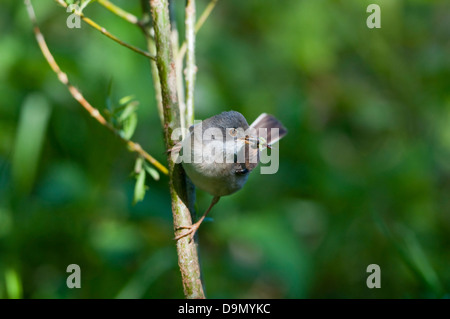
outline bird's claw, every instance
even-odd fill
[[[180,226],[175,230],[178,230],[187,229],[188,231],[176,236],[174,239],[176,241],[187,236],[189,236],[189,243],[191,242],[195,234],[199,227],[199,225],[195,224],[194,224],[190,226]]]

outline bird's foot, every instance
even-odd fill
[[[176,240],[176,241],[187,236],[189,236],[189,242],[191,242],[194,236],[200,225],[200,223],[198,222],[190,226],[181,226],[176,228],[177,232],[178,230],[187,229],[187,232],[181,233],[183,234],[178,235],[173,239]]]

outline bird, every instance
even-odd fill
[[[189,235],[191,241],[203,221],[210,211],[219,201],[221,197],[230,195],[240,190],[246,183],[250,174],[257,166],[260,161],[260,152],[265,148],[269,148],[287,134],[287,129],[272,115],[263,112],[250,126],[242,114],[236,111],[227,111],[213,116],[191,126],[189,131],[181,141],[175,144],[170,151],[176,163],[180,163],[191,181],[198,188],[205,191],[213,196],[210,205],[200,219],[190,226],[179,226],[176,230],[186,230],[173,239],[178,240]]]

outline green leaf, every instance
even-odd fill
[[[133,101],[134,95],[130,95],[128,96],[123,97],[119,100],[119,104],[121,105],[125,105],[128,104],[132,99]]]
[[[136,182],[134,191],[133,204],[134,205],[138,202],[143,200],[144,198],[146,189],[145,184],[145,179],[146,177],[145,170],[141,170],[137,176],[136,178]]]
[[[144,163],[144,167],[148,174],[156,181],[158,181],[160,179],[160,175],[158,171],[154,168],[146,163]]]
[[[135,163],[134,170],[135,174],[139,174],[141,172],[143,163],[143,159],[142,157],[138,157]]]
[[[134,102],[131,102],[127,105],[126,106],[124,110],[121,114],[118,120],[120,121],[118,122],[123,122],[135,112],[137,108],[138,104],[138,102],[136,101],[132,101]]]
[[[130,140],[133,135],[137,126],[137,114],[135,113],[131,113],[126,119],[123,123],[123,134],[124,138]]]
[[[39,166],[38,165],[45,142],[46,132],[50,118],[51,112],[51,105],[45,97],[39,94],[30,94],[26,99],[21,109],[19,123],[17,130],[14,151],[12,154],[12,181],[16,191],[26,193],[32,189]]]
[[[15,269],[10,268],[6,270],[5,275],[5,280],[6,290],[9,298],[12,299],[18,299],[22,298],[22,285],[21,280],[19,275]]]

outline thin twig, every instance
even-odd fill
[[[211,0],[211,1],[207,6],[202,13],[195,26],[195,33],[197,33],[203,25],[207,19],[214,8],[218,1],[219,0]]]
[[[176,64],[175,66],[177,87],[177,91],[179,107],[180,121],[180,126],[182,133],[182,140],[184,137],[186,125],[186,110],[185,95],[182,60],[175,59]],[[169,9],[171,28],[171,36],[172,48],[173,52],[178,52],[179,46],[179,35],[177,26],[176,22],[175,5],[175,1],[169,1]]]
[[[150,59],[155,59],[155,57],[148,52],[127,43],[121,40],[117,37],[112,34],[103,27],[99,25],[91,19],[87,17],[81,12],[74,10],[73,13],[80,17],[82,20],[112,40],[129,49],[146,57]],[[66,8],[69,6],[62,0],[54,0],[62,6]]]
[[[185,36],[187,45],[186,58],[185,78],[186,86],[186,119],[188,127],[193,124],[194,120],[194,90],[195,80],[197,68],[195,62],[195,31],[196,11],[195,0],[187,0],[186,4],[185,13],[185,22],[186,36]]]
[[[130,150],[139,154],[163,173],[167,175],[169,171],[163,165],[142,149],[140,145],[130,140],[126,139],[101,115],[99,111],[90,104],[83,96],[77,88],[70,84],[67,74],[62,71],[52,55],[40,30],[37,24],[35,13],[30,0],[25,0],[25,3],[29,17],[33,25],[33,28],[36,40],[45,58],[57,76],[60,82],[66,86],[71,94],[93,118],[113,132],[125,143],[126,143]]]
[[[153,31],[152,27],[148,28],[148,22],[150,21],[145,18],[141,20],[137,17],[118,6],[108,0],[97,0],[98,3],[114,14],[128,22],[139,27],[147,36],[149,35],[153,38]],[[151,56],[155,56],[157,54],[152,54],[151,50],[148,51]]]
[[[107,0],[97,0],[98,3],[116,15],[127,21],[132,24],[137,25],[139,24],[139,19],[135,16],[116,5]]]
[[[211,13],[218,1],[219,0],[211,0],[209,4],[207,6],[202,13],[195,26],[195,35],[199,31]],[[185,54],[187,49],[187,44],[185,40],[180,47],[180,48],[177,54],[177,58],[178,60],[182,60]]]
[[[152,59],[150,62],[154,89],[157,106],[158,113],[161,123],[161,125],[164,125],[164,118],[162,100],[162,96],[159,76],[158,69],[156,63],[156,61]],[[155,42],[148,35],[147,37],[147,45],[150,52],[155,54],[156,56],[156,49]]]
[[[154,38],[154,30],[151,24],[151,19],[150,4],[148,0],[140,0],[143,14],[141,18],[141,28],[146,39],[148,51],[153,55],[156,56],[156,48]],[[155,60],[151,59],[150,64],[155,97],[158,113],[162,128],[164,125],[164,120],[161,88],[159,74],[157,66]]]

